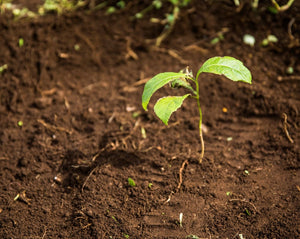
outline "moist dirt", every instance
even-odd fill
[[[153,11],[140,20],[131,20],[132,15],[150,5],[151,1],[131,1],[124,10],[108,15],[103,11],[88,11],[84,9],[62,15],[50,14],[40,18],[15,21],[10,14],[0,15],[0,66],[7,64],[7,68],[0,75],[0,238],[187,238],[299,238],[300,181],[299,172],[299,139],[300,5],[298,0],[288,11],[273,15],[263,3],[255,12],[246,2],[238,10],[231,1],[195,1],[180,12],[180,17],[173,31],[159,48],[154,47],[155,39],[163,31],[163,26],[150,21],[151,16],[163,18],[169,8]],[[193,99],[186,100],[182,108],[172,115],[169,125],[165,126],[153,113],[154,100],[167,94],[183,94],[183,90],[161,89],[150,102],[148,113],[142,110],[141,99],[144,83],[159,72],[178,71],[188,66],[195,72],[209,57],[231,55],[242,61],[253,74],[253,85],[232,82],[222,76],[202,74],[200,87],[206,151],[202,164],[198,163],[201,147],[198,132],[198,119],[197,106]],[[278,37],[278,42],[262,47],[259,43],[270,34]],[[252,34],[257,43],[252,47],[243,43],[243,34]],[[210,41],[221,33],[225,38],[213,46]],[[127,183],[130,177],[137,183],[134,188]],[[287,67],[293,67],[294,74],[286,74]],[[24,46],[18,46],[19,37],[24,39]],[[182,223],[178,217],[182,213]]]

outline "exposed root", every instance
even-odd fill
[[[177,187],[178,191],[179,190],[181,186],[183,181],[182,176],[183,171],[186,164],[187,165],[188,164],[188,160],[185,160],[182,164],[182,165],[179,171],[179,183]]]
[[[292,18],[289,23],[288,26],[288,33],[290,40],[290,42],[288,46],[290,48],[296,47],[300,46],[300,44],[299,39],[294,37],[292,33],[292,27],[295,22],[295,18]]]
[[[171,192],[168,197],[168,199],[164,202],[165,204],[169,202],[170,202],[171,198],[174,193],[174,191],[171,191]]]
[[[173,15],[174,19],[170,24],[170,25],[165,31],[164,30],[158,38],[157,36],[156,42],[156,46],[159,47],[162,42],[168,37],[173,30],[176,22],[178,20],[179,14],[179,9],[178,7],[174,7],[173,11]]]
[[[295,143],[294,142],[289,133],[287,128],[288,126],[287,119],[287,115],[284,113],[282,113],[283,123],[283,128],[286,135],[288,139],[291,143]]]
[[[47,227],[46,226],[43,234],[43,235],[41,239],[44,239],[46,235],[47,231]]]
[[[293,75],[291,76],[278,76],[277,80],[280,82],[282,81],[295,80],[300,80],[300,76]]]
[[[126,61],[127,60],[131,58],[135,59],[133,60],[138,60],[139,58],[137,54],[132,50],[131,45],[131,38],[127,37],[126,38],[126,48],[127,52],[125,56]]]
[[[81,189],[82,193],[87,182],[91,176],[96,170],[96,168],[97,170],[99,166],[97,166],[93,168],[85,180],[82,185]],[[98,156],[110,147],[112,147],[113,148],[111,144],[108,144],[103,148],[95,155],[93,157],[91,161],[94,162],[95,162],[96,158],[98,158]]]
[[[169,49],[159,48],[155,47],[154,50],[160,52],[165,53],[169,55],[175,59],[177,59],[181,64],[186,65],[188,64],[188,61],[184,59],[178,54],[176,50]]]
[[[82,193],[87,182],[91,176],[96,170],[96,168],[97,170],[99,166],[97,166],[92,170],[91,171],[85,180],[81,188]]]

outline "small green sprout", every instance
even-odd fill
[[[261,45],[265,47],[266,45],[267,47],[270,43],[274,43],[278,42],[278,38],[274,35],[268,35],[267,38],[266,38],[262,41]]]
[[[5,64],[1,66],[0,67],[0,74],[6,70],[7,68],[8,70],[8,66],[9,65]]]
[[[126,4],[125,1],[119,1],[115,4],[121,9],[125,8]]]
[[[165,14],[166,18],[162,20],[160,20],[156,18],[152,18],[151,21],[154,22],[159,23],[163,23],[164,27],[164,28],[160,35],[157,37],[156,42],[156,46],[159,47],[162,42],[163,41],[168,37],[174,28],[176,22],[179,18],[180,9],[187,6],[191,1],[192,0],[170,0],[166,1],[158,0],[152,0],[152,2],[149,6],[134,15],[133,19],[140,19],[144,17],[148,12],[154,9],[158,9],[162,8],[164,2],[170,2],[172,5],[172,9],[170,13]]]
[[[294,0],[289,0],[286,4],[281,6],[278,4],[276,0],[271,0],[271,1],[273,5],[268,8],[269,11],[274,14],[279,14],[277,13],[282,12],[288,10],[291,6],[293,4]],[[258,8],[259,0],[253,0],[252,5],[253,9],[257,9]]]
[[[227,191],[226,194],[228,196],[230,196],[232,193],[229,191]]]
[[[294,73],[294,71],[293,67],[289,66],[286,70],[286,73],[290,75]]]
[[[294,0],[289,0],[288,3],[282,6],[279,5],[276,0],[271,0],[273,4],[277,11],[281,12],[284,11],[288,10],[291,6],[293,4]]]
[[[127,234],[123,233],[123,235],[125,238],[129,238],[131,237]]]
[[[128,180],[128,184],[132,187],[135,187],[136,185],[135,181],[131,178],[129,176]]]
[[[134,118],[138,118],[139,117],[141,113],[138,111],[134,112],[132,114],[133,119]]]
[[[76,10],[76,9],[85,5],[86,4],[84,0],[79,0],[75,1],[71,0],[44,0],[44,4],[43,5],[39,7],[38,12],[40,15],[44,15],[48,12],[55,12],[59,15],[63,13],[63,12],[72,11]]]
[[[106,14],[111,14],[115,12],[116,10],[117,9],[113,6],[112,6],[108,7],[108,9],[106,10]]]
[[[23,47],[24,43],[24,39],[23,38],[19,38],[18,45],[19,43],[19,47]]]
[[[112,215],[111,218],[116,222],[118,222],[115,216]]]
[[[188,90],[190,92],[182,96],[168,96],[159,99],[154,106],[154,113],[160,118],[164,124],[168,125],[169,119],[173,112],[174,112],[182,106],[183,102],[186,98],[191,98],[196,99],[199,113],[199,133],[201,144],[201,154],[198,162],[201,163],[204,155],[204,143],[202,129],[202,111],[200,105],[199,80],[198,80],[201,73],[212,73],[225,76],[233,81],[242,81],[251,84],[252,79],[251,72],[244,66],[242,62],[232,57],[227,56],[223,57],[214,57],[207,60],[198,71],[195,78],[190,70],[189,72],[188,68],[177,73],[175,72],[166,72],[158,74],[148,81],[145,85],[142,97],[142,105],[145,111],[147,111],[147,107],[152,96],[157,90],[170,83],[171,88],[178,88],[182,87]],[[194,87],[190,84],[193,83]]]
[[[148,186],[148,187],[150,190],[153,185],[153,183],[149,183]]]
[[[22,127],[23,125],[23,121],[18,121],[18,123],[17,123],[19,127]]]
[[[223,40],[224,40],[224,36],[222,32],[221,32],[216,36],[218,37],[213,38],[210,42],[210,44],[214,45],[218,43]]]
[[[249,216],[251,216],[251,214],[247,208],[245,208],[245,213]]]
[[[155,0],[152,2],[153,6],[157,9],[160,9],[162,7],[162,3],[161,0]]]
[[[79,44],[75,44],[74,46],[74,50],[79,51],[80,49],[80,45]]]

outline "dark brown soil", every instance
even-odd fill
[[[37,19],[14,21],[8,13],[0,17],[0,66],[7,64],[9,68],[0,75],[0,238],[185,238],[192,235],[204,238],[299,238],[299,199],[300,195],[299,158],[299,138],[300,16],[300,2],[296,1],[290,10],[276,15],[270,14],[262,4],[257,12],[247,4],[238,12],[232,1],[195,1],[183,10],[173,32],[158,50],[153,47],[153,40],[162,32],[162,26],[150,22],[148,18],[162,16],[168,9],[152,12],[141,21],[131,21],[130,17],[148,5],[151,1],[132,1],[125,10],[109,16],[103,11],[88,13],[82,10],[59,17],[53,14]],[[163,71],[178,71],[188,65],[195,72],[206,59],[218,55],[230,55],[243,61],[253,74],[253,84],[235,83],[220,76],[206,74],[201,77],[201,100],[204,117],[206,150],[203,163],[199,166],[200,145],[197,127],[197,108],[194,100],[187,100],[182,108],[172,116],[169,126],[164,126],[154,114],[152,108],[155,101],[151,101],[149,112],[144,112],[141,106],[141,96],[145,80]],[[265,48],[259,44],[268,34],[275,34],[280,41]],[[256,37],[256,47],[245,45],[241,39],[245,33]],[[225,39],[215,46],[209,42],[226,28]],[[179,190],[179,171],[186,159],[188,163],[182,172],[182,184]],[[167,88],[157,93],[156,97],[175,93]],[[285,74],[288,66],[294,67],[294,75]],[[137,183],[135,188],[128,184],[129,176]],[[17,46],[20,36],[24,39],[24,47]],[[179,225],[179,213],[183,213],[183,225]],[[283,112],[287,117],[286,132],[284,128]],[[288,141],[287,131],[295,143]],[[74,44],[79,44],[80,50],[74,50]],[[140,131],[145,128],[146,138]],[[17,125],[20,120],[24,126]]]

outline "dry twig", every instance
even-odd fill
[[[283,128],[286,135],[288,139],[291,143],[295,143],[294,142],[289,133],[287,128],[288,126],[287,119],[287,115],[284,113],[282,113],[283,123]]]
[[[188,163],[188,160],[185,160],[182,164],[182,165],[179,171],[179,183],[177,187],[177,189],[181,189],[180,188],[182,184],[183,178],[182,180],[182,175],[185,165],[189,164]]]
[[[295,80],[300,80],[300,76],[294,75],[290,76],[278,76],[277,80],[280,82],[282,81]]]
[[[58,126],[54,126],[47,123],[43,120],[41,119],[36,120],[46,128],[52,131],[61,131],[65,132],[69,134],[72,134],[72,130],[69,130],[65,128]]]

